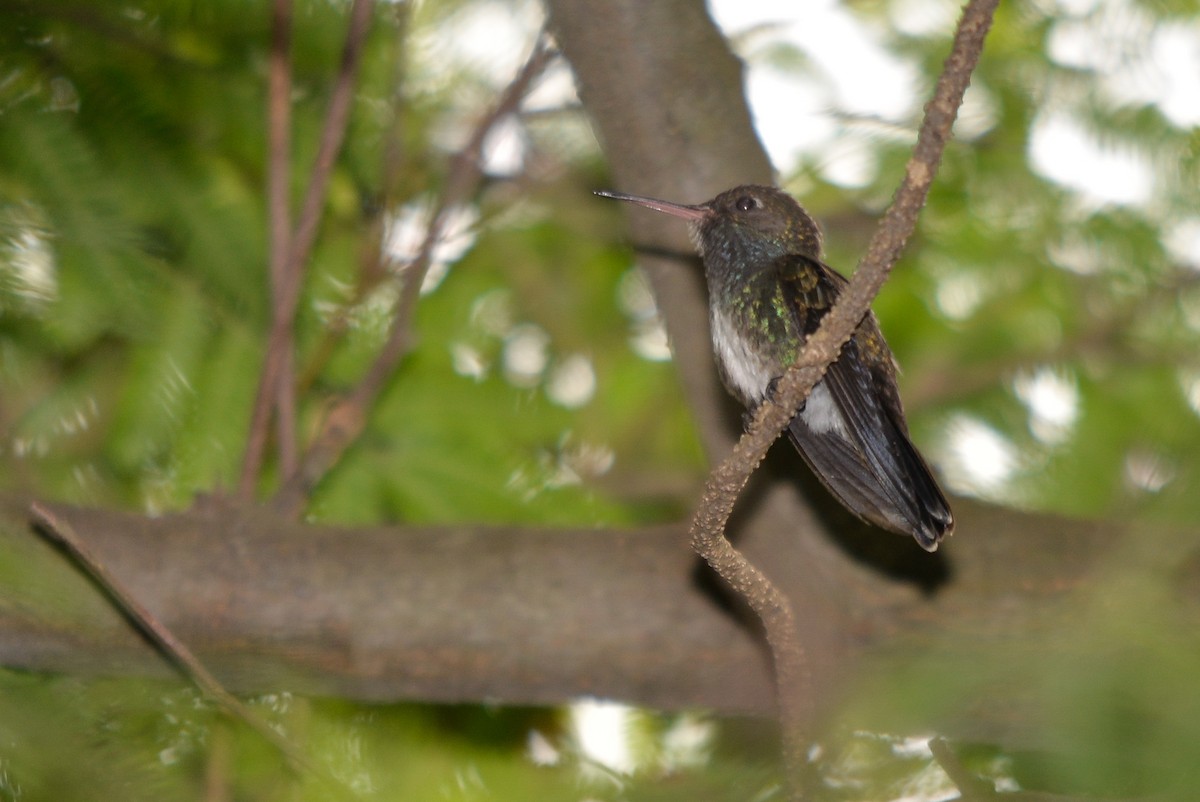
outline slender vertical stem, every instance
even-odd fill
[[[267,163],[268,263],[273,322],[282,314],[284,276],[287,264],[291,225],[289,208],[291,119],[291,65],[292,11],[291,0],[273,0],[271,19],[271,39],[268,69],[267,116]],[[260,386],[244,453],[239,493],[244,500],[251,500],[269,435],[270,412],[273,406],[264,386]],[[285,430],[286,400],[276,396],[275,402],[281,409],[277,434],[282,452],[290,448],[290,430]],[[284,358],[267,353],[263,373],[268,371],[273,360]],[[291,360],[286,358],[283,373],[289,375]]]
[[[477,123],[469,139],[452,160],[446,185],[431,215],[425,236],[413,261],[404,267],[404,283],[394,315],[388,340],[357,386],[329,412],[318,435],[302,457],[298,471],[289,477],[275,498],[275,506],[283,515],[294,516],[299,510],[307,494],[324,473],[335,464],[364,429],[368,412],[410,346],[411,322],[425,274],[429,268],[434,247],[442,235],[447,210],[469,198],[482,175],[479,164],[485,139],[497,123],[515,111],[534,81],[557,54],[545,37],[540,35],[531,55],[495,104]]]
[[[273,308],[273,321],[253,412],[240,483],[240,493],[245,498],[252,497],[264,454],[268,422],[282,392],[292,393],[290,377],[292,360],[294,320],[303,282],[303,268],[314,244],[331,174],[345,134],[362,51],[374,7],[374,0],[354,0],[339,70],[327,112],[317,153],[295,231],[291,238],[278,277],[278,287]]]
[[[273,306],[280,304],[284,275],[287,269],[291,222],[289,204],[291,139],[291,59],[292,7],[291,0],[274,0],[272,18],[272,37],[268,77],[268,170],[267,185],[269,258]],[[295,397],[293,390],[293,355],[289,348],[282,356],[284,361],[276,390],[276,434],[281,466],[284,471],[290,471],[296,460]]]
[[[291,226],[289,204],[291,109],[290,101],[292,74],[291,67],[292,9],[291,0],[273,0],[272,23],[268,76],[267,115],[268,119],[267,168],[268,235],[270,276],[273,293],[277,296],[285,268]]]
[[[330,178],[346,132],[363,48],[374,8],[374,0],[354,0],[350,15],[350,21],[337,78],[324,123],[317,153],[288,256],[285,285],[290,290],[289,298],[298,296],[303,264],[307,259],[314,244]]]

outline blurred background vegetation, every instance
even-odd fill
[[[1003,4],[917,236],[875,307],[898,358],[913,432],[956,492],[1006,504],[1083,516],[1195,525],[1200,477],[1200,281],[1200,19],[1192,1],[1018,0]],[[51,499],[156,512],[187,507],[195,494],[236,486],[270,319],[265,216],[265,72],[270,33],[267,3],[130,0],[104,4],[0,2],[0,487]],[[419,340],[374,410],[367,433],[316,490],[307,516],[327,522],[502,522],[599,526],[675,520],[688,511],[705,466],[649,291],[626,244],[620,209],[590,197],[605,181],[604,161],[560,61],[485,147],[485,179],[440,246],[413,324]],[[401,281],[454,152],[521,63],[543,22],[536,3],[453,0],[378,6],[296,327],[301,433],[310,436],[333,398],[356,383],[384,340]],[[277,694],[251,701],[363,799],[769,799],[777,789],[773,752],[740,727],[695,713],[668,715],[593,703],[559,711],[366,705]],[[328,787],[291,776],[274,753],[179,682],[78,679],[0,672],[0,799],[331,799]],[[1081,619],[1104,622],[1078,634],[1140,655],[1120,663],[1127,676],[1074,686],[1075,667],[1047,663],[1044,696],[1082,739],[1027,755],[983,743],[963,754],[970,767],[1008,784],[1117,798],[1176,788],[1190,776],[1180,757],[1198,753],[1199,644],[1183,620],[1147,631],[1161,589],[1114,581],[1112,595],[1082,603]],[[849,271],[894,188],[957,16],[954,3],[880,0],[833,8],[911,77],[911,95],[885,115],[824,96],[827,139],[792,146],[763,131],[785,184],[825,223],[830,263]],[[917,658],[846,711],[846,731],[818,756],[828,799],[946,799],[954,791],[914,734],[862,730],[853,722],[887,719],[890,706],[932,704],[911,675],[928,665]],[[302,193],[343,42],[346,3],[299,0],[294,23],[293,198]],[[780,25],[723,21],[733,45],[752,65],[751,96],[763,125],[776,113],[756,86],[837,86],[818,56],[781,33],[807,9],[780,11]],[[1085,165],[1072,173],[1063,154],[1074,150]]]

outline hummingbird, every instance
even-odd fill
[[[726,389],[747,408],[748,415],[773,395],[778,380],[800,355],[804,345],[849,282],[821,260],[822,237],[818,225],[793,197],[774,186],[746,185],[733,188],[700,205],[686,205],[612,191],[596,192],[601,196],[633,203],[689,221],[690,234],[703,262],[708,289],[712,342],[719,372]],[[933,552],[954,527],[952,511],[931,470],[910,439],[896,381],[897,365],[874,314],[870,310],[786,428],[791,442],[831,494],[860,519],[886,530],[913,537],[923,549]]]

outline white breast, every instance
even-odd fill
[[[763,399],[768,383],[775,377],[778,367],[755,350],[738,332],[737,328],[724,312],[713,310],[711,317],[712,333],[715,352],[730,390],[746,405],[755,404]]]
[[[722,367],[723,376],[731,392],[749,407],[762,400],[771,381],[783,373],[784,367],[764,357],[739,334],[735,325],[724,311],[713,310],[711,316],[712,333],[716,356]],[[799,416],[814,434],[834,433],[843,437],[847,436],[847,424],[823,380],[813,388]]]

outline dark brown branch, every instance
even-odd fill
[[[293,357],[293,325],[303,283],[303,269],[315,240],[329,180],[346,131],[361,54],[374,6],[373,0],[355,0],[350,12],[350,20],[338,75],[327,112],[317,153],[295,231],[290,240],[273,307],[272,325],[255,403],[239,487],[241,498],[252,498],[264,454],[268,422],[282,392],[292,393],[290,367]]]
[[[122,613],[143,634],[205,694],[228,715],[243,722],[277,749],[295,770],[319,773],[300,749],[275,730],[263,719],[229,692],[181,640],[138,600],[136,596],[97,558],[79,537],[69,523],[60,519],[41,504],[33,502],[30,511],[39,532],[63,546],[75,560],[100,586],[111,598]]]
[[[724,532],[739,495],[768,450],[859,325],[911,235],[933,179],[959,107],[982,48],[998,0],[971,0],[965,9],[948,58],[930,103],[904,178],[849,285],[804,347],[804,351],[780,382],[774,399],[761,405],[733,453],[714,470],[707,483],[691,529],[693,548],[742,596],[762,620],[775,660],[778,697],[784,736],[784,758],[796,792],[806,764],[804,727],[811,719],[811,685],[791,606],[785,595],[727,541]]]
[[[478,121],[468,141],[452,160],[446,185],[431,213],[427,231],[414,260],[402,268],[404,282],[394,315],[390,335],[381,351],[353,392],[336,404],[326,417],[320,432],[303,456],[299,470],[291,475],[275,497],[276,509],[289,516],[297,515],[312,488],[363,432],[368,414],[392,373],[411,346],[411,322],[422,284],[431,262],[433,250],[443,233],[447,211],[466,200],[476,188],[481,177],[480,161],[483,144],[488,134],[497,123],[515,112],[530,87],[556,53],[544,36],[540,36],[529,58],[492,109]]]

